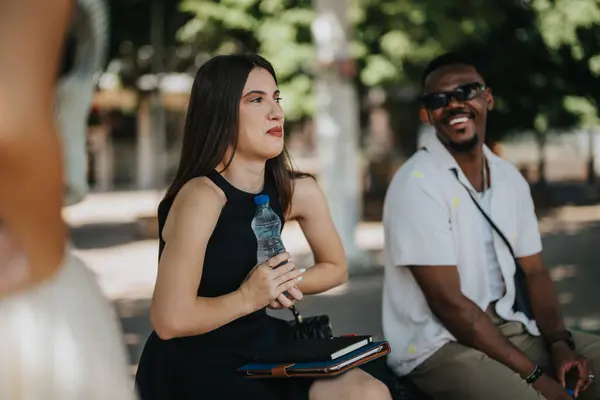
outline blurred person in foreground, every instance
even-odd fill
[[[67,231],[61,215],[65,191],[60,135],[57,129],[56,113],[62,107],[55,100],[66,35],[78,9],[76,2],[69,0],[4,0],[0,6],[0,188],[0,319],[0,398],[25,400],[50,399],[72,400],[89,399],[134,399],[134,393],[115,316],[98,287],[93,276],[82,263],[69,253]]]
[[[221,55],[208,60],[198,71],[193,84],[185,128],[180,164],[175,178],[158,209],[160,240],[158,273],[151,309],[151,319],[154,330],[147,341],[139,364],[136,381],[142,399],[291,399],[308,400],[353,399],[391,399],[385,385],[358,368],[332,379],[248,379],[236,374],[236,369],[247,363],[262,349],[283,343],[291,337],[290,327],[282,320],[269,316],[265,309],[288,307],[305,295],[323,292],[346,281],[348,272],[343,247],[332,221],[326,201],[314,178],[293,172],[284,144],[284,117],[275,71],[269,62],[257,55]],[[296,268],[288,253],[282,253],[257,266],[257,240],[251,226],[256,209],[253,198],[259,194],[269,195],[271,206],[282,222],[297,220],[314,254],[315,264],[305,271]],[[287,290],[292,300],[283,295]]]
[[[579,399],[600,399],[600,386],[594,382],[594,373],[600,369],[600,336],[566,330],[553,285],[541,256],[542,244],[528,183],[513,165],[493,154],[485,144],[487,115],[493,110],[494,100],[491,90],[474,64],[459,55],[450,53],[433,60],[424,74],[421,119],[435,128],[435,135],[398,170],[389,187],[384,206],[385,249],[386,257],[383,314],[384,334],[393,347],[388,363],[399,377],[407,375],[421,390],[435,399],[572,399],[565,388],[567,371],[574,374],[574,379],[566,381]],[[523,271],[533,315],[513,309],[516,295],[515,275],[516,264],[509,248],[485,217],[482,210],[488,215],[507,239]]]

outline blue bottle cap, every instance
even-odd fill
[[[270,199],[271,198],[267,195],[259,195],[254,197],[254,201],[256,205],[261,205],[269,203]]]

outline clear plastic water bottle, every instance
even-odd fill
[[[270,197],[267,195],[258,195],[253,199],[257,207],[255,215],[251,223],[251,227],[257,239],[257,263],[262,263],[278,254],[286,251],[280,236],[282,227],[282,224],[280,219],[270,206]]]

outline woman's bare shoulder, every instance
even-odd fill
[[[325,203],[325,199],[321,189],[318,183],[314,177],[309,175],[305,175],[294,178],[294,188],[292,198],[290,218],[295,219],[302,218],[309,211],[311,207]]]
[[[194,178],[185,183],[177,195],[175,201],[180,198],[186,202],[190,200],[197,200],[202,199],[206,200],[211,199],[219,201],[224,205],[227,200],[226,196],[222,189],[215,184],[211,179],[205,176]]]
[[[227,200],[223,191],[207,177],[198,177],[192,179],[184,184],[175,197],[171,208],[166,219],[164,227],[162,231],[163,238],[165,242],[174,230],[176,226],[186,229],[190,229],[197,225],[197,221],[205,221],[214,220],[215,224],[221,211]]]

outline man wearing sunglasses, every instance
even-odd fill
[[[421,119],[435,128],[436,135],[398,170],[388,189],[384,206],[385,250],[385,278],[383,300],[383,330],[392,348],[388,363],[398,376],[408,375],[420,389],[434,399],[484,399],[488,400],[571,399],[570,391],[583,400],[600,399],[600,386],[594,383],[594,371],[600,370],[600,337],[566,330],[551,279],[541,259],[541,240],[528,184],[515,167],[492,153],[484,143],[487,116],[494,108],[493,94],[474,65],[457,54],[450,53],[433,60],[424,73]]]

